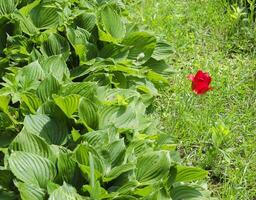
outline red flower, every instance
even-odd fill
[[[206,72],[202,72],[204,71],[199,70],[196,74],[195,76],[191,74],[187,76],[192,82],[192,89],[196,94],[200,95],[206,93],[208,91],[213,89],[213,88],[209,86],[211,82],[211,78],[209,74]]]

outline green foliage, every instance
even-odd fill
[[[169,135],[160,131],[155,122],[148,113],[153,100],[158,94],[158,90],[168,84],[167,77],[173,71],[165,61],[171,51],[170,45],[154,34],[143,29],[141,25],[129,21],[125,14],[125,5],[120,0],[102,1],[66,0],[8,1],[0,0],[0,56],[2,77],[0,91],[1,142],[0,173],[4,174],[0,179],[0,197],[8,199],[39,200],[82,199],[171,199],[178,200],[184,197],[202,197],[204,188],[195,183],[207,177],[207,172],[196,168],[180,166],[177,152],[167,147],[172,145]]]

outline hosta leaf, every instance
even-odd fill
[[[156,46],[156,38],[152,35],[148,33],[144,32],[134,32],[136,33],[132,33],[125,38],[122,43],[123,44],[130,47],[130,51],[128,57],[129,59],[136,60],[142,63],[146,62],[152,55]]]
[[[112,37],[117,38],[123,38],[125,34],[125,27],[121,17],[114,9],[109,6],[106,6],[102,9],[101,14],[102,22],[105,29]]]
[[[16,8],[16,1],[14,0],[0,0],[0,17],[4,15],[7,15],[13,13]]]
[[[134,192],[134,194],[144,197],[148,197],[152,192],[153,190],[154,192],[154,187],[153,189],[152,185],[148,186],[141,188],[136,188]]]
[[[8,111],[8,106],[11,99],[9,96],[0,96],[0,111],[7,113]]]
[[[24,76],[26,79],[33,80],[43,80],[45,76],[45,74],[41,66],[38,61],[35,61],[22,68],[20,76]]]
[[[119,116],[125,112],[125,107],[115,106],[107,106],[100,110],[99,113],[99,129],[103,129],[109,127],[107,126],[114,125],[115,123],[115,122]]]
[[[38,88],[37,93],[43,103],[44,102],[48,100],[48,99],[52,99],[52,95],[55,94],[57,94],[61,87],[57,79],[51,75],[42,81]]]
[[[145,113],[145,106],[142,102],[135,100],[129,104],[125,106],[111,105],[113,106],[106,106],[101,109],[99,113],[100,118],[99,121],[99,128],[102,129],[112,124],[113,125],[118,128],[131,129],[136,129],[140,130],[146,128],[147,124],[141,123],[144,119],[143,117],[143,113]]]
[[[205,199],[202,196],[202,195],[199,191],[192,187],[184,185],[178,185],[180,186],[175,186],[171,191],[171,196],[173,200],[188,200],[193,199],[198,200]]]
[[[68,119],[63,111],[56,105],[54,101],[48,101],[44,103],[43,103],[39,108],[37,112],[39,114],[43,114],[48,116],[53,119],[60,121],[64,124],[66,123]]]
[[[113,194],[108,194],[107,190],[106,190],[103,188],[101,186],[99,181],[96,181],[96,183],[92,185],[93,184],[89,185],[84,185],[82,189],[85,192],[89,192],[91,200],[92,199],[112,199],[115,195],[116,197],[116,195],[112,193]]]
[[[18,182],[15,184],[18,189],[20,193],[21,199],[24,200],[44,200],[46,195],[44,190],[36,185],[33,185],[20,182]]]
[[[127,163],[129,164],[124,164],[113,168],[105,177],[104,175],[103,181],[106,182],[113,181],[111,180],[115,179],[122,174],[129,171],[133,170],[135,166],[134,165],[134,164]]]
[[[76,149],[74,153],[74,156],[76,160],[79,164],[80,165],[89,166],[90,162],[89,161],[89,152],[92,156],[94,161],[94,165],[95,171],[99,171],[97,172],[102,173],[104,170],[104,166],[102,157],[91,147],[84,144],[80,144]]]
[[[21,151],[25,152],[32,153],[39,155],[46,158],[52,158],[53,154],[53,153],[49,145],[40,137],[34,134],[30,133],[29,134],[26,130],[22,130],[12,142],[9,147],[10,150],[17,151]]]
[[[96,105],[91,101],[89,99],[83,98],[82,98],[79,105],[78,112],[80,118],[85,125],[89,128],[91,128],[96,129],[98,126],[98,113]]]
[[[62,121],[54,120],[46,115],[40,114],[36,114],[38,115],[28,115],[25,117],[24,124],[25,129],[29,132],[39,135],[43,138],[49,143],[51,144],[55,144],[59,145],[65,143],[67,135],[68,135],[68,129],[64,122]]]
[[[107,144],[111,143],[115,141],[120,140],[119,135],[119,134],[115,128],[111,127],[112,128],[102,130],[92,131],[85,134],[81,137],[83,142],[84,141],[85,141],[96,148],[104,146]]]
[[[28,184],[36,185],[43,188],[46,188],[48,180],[53,180],[56,175],[56,171],[53,163],[49,160],[35,154],[24,152],[15,152],[13,153],[12,153],[9,159],[9,165],[11,170],[16,177],[21,180]]]
[[[18,20],[20,24],[19,23],[21,31],[27,34],[32,36],[38,34],[39,32],[39,31],[35,26],[31,20],[31,19],[17,12],[18,13],[14,13],[14,17]]]
[[[114,142],[108,145],[106,149],[108,152],[108,157],[104,157],[108,159],[108,161],[111,165],[113,167],[117,166],[122,164],[124,158],[125,148],[124,140],[122,139],[119,140]]]
[[[129,47],[123,45],[119,45],[110,43],[111,44],[107,44],[101,49],[100,53],[100,57],[104,58],[108,58],[110,57],[114,59],[124,59],[128,57],[129,51]]]
[[[57,162],[58,170],[58,175],[61,179],[61,181],[65,181],[66,182],[71,183],[72,179],[74,178],[77,165],[75,161],[71,158],[71,154],[67,153],[60,153],[60,154],[58,158],[58,164]]]
[[[60,55],[62,55],[65,60],[69,57],[70,49],[68,41],[63,37],[60,35],[55,33],[51,33],[47,38],[47,40],[42,43],[41,48],[40,48],[43,54],[47,56]]]
[[[149,71],[146,76],[147,76],[148,80],[149,80],[155,84],[156,85],[160,85],[167,84],[169,83],[167,79],[158,73],[151,71]]]
[[[41,29],[56,28],[59,24],[60,19],[58,13],[58,9],[55,7],[50,7],[45,4],[41,3],[35,7],[30,11],[30,17],[33,23],[37,28]]]
[[[61,90],[61,94],[63,94],[65,96],[72,94],[77,94],[81,96],[85,97],[89,99],[93,98],[94,94],[95,94],[96,90],[97,87],[95,83],[91,82],[73,82],[75,83],[71,83],[64,85],[63,86]]]
[[[55,102],[67,116],[67,117],[71,118],[74,113],[78,110],[78,107],[81,95],[80,97],[80,95],[72,94],[73,95],[65,96],[66,97],[58,96],[54,97],[54,100]]]
[[[56,55],[58,56],[52,56],[45,59],[41,62],[42,66],[43,69],[45,73],[49,75],[50,74],[56,78],[56,79],[60,81],[64,78],[62,77],[66,77],[68,78],[70,74],[68,68],[64,59],[61,55]]]
[[[86,30],[78,27],[77,29],[74,29],[70,27],[67,30],[67,37],[69,41],[72,45],[75,50],[76,55],[80,58],[79,59],[80,64],[82,64],[86,62],[86,61],[94,58],[97,57],[98,53],[97,46],[89,42],[90,37],[90,33]]]
[[[21,96],[22,102],[24,102],[30,111],[31,113],[35,114],[37,110],[42,103],[38,96],[33,93],[25,93],[27,94],[22,94]]]
[[[208,172],[200,168],[192,167],[181,166],[177,166],[177,175],[175,181],[178,182],[186,182],[200,180],[206,178],[208,174]]]
[[[169,168],[169,163],[167,155],[165,152],[159,151],[160,152],[155,152],[147,153],[139,157],[137,161],[135,173],[136,173],[136,179],[140,182],[149,184],[155,181],[159,180],[168,174]]]
[[[95,27],[96,23],[96,17],[94,13],[90,13],[86,12],[87,13],[84,13],[80,15],[75,18],[74,23],[78,26],[88,31],[89,32],[91,32],[94,27]]]
[[[169,57],[173,51],[173,50],[170,45],[171,44],[166,43],[168,42],[159,41],[156,43],[156,47],[153,53],[152,57],[156,60],[161,60],[165,59]]]
[[[50,196],[54,191],[60,187],[61,186],[51,181],[49,181],[47,185],[47,191]]]
[[[28,4],[24,6],[20,9],[19,10],[20,13],[25,16],[29,15],[30,11],[35,7],[42,1],[40,0],[35,0],[33,1],[27,1]],[[21,0],[17,0],[19,1]],[[29,3],[30,2],[32,3]]]
[[[155,72],[161,74],[169,74],[174,72],[174,69],[168,64],[163,60],[159,60],[159,61],[152,58],[151,58],[145,63],[143,64]]]
[[[57,189],[50,195],[49,200],[84,200],[84,198],[80,196],[77,192],[75,188],[69,185],[64,182],[63,186],[62,186]]]

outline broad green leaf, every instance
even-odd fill
[[[144,120],[144,115],[146,107],[145,106],[142,102],[135,99],[129,104],[124,106],[114,105],[108,106],[104,106],[99,112],[99,117],[100,115],[99,122],[99,128],[101,129],[105,128],[110,125],[113,125],[118,128],[129,129],[142,130],[144,129],[149,125],[141,122],[145,121]]]
[[[100,156],[96,150],[91,147],[87,145],[83,144],[82,144],[78,146],[74,152],[74,156],[76,160],[79,164],[79,166],[88,166],[88,168],[90,163],[89,160],[89,152],[93,156],[94,164],[95,171],[97,171],[102,174],[102,173],[105,169],[104,168],[103,160],[101,156]],[[86,168],[84,168],[86,173],[87,173]]]
[[[101,186],[99,181],[95,181],[97,182],[92,186],[93,185],[84,185],[82,189],[85,192],[89,192],[91,200],[92,199],[112,199],[115,195],[116,197],[116,195],[112,193],[113,194],[108,194],[107,190],[106,190],[103,188]]]
[[[192,187],[184,185],[178,185],[180,186],[175,186],[171,191],[171,196],[173,200],[182,200],[180,199],[188,200],[192,199],[195,200],[199,200],[204,199],[202,195],[199,191]]]
[[[63,97],[62,96],[58,96],[54,97],[54,100],[55,102],[67,116],[69,118],[71,118],[74,113],[78,110],[78,107],[81,95],[72,94],[71,95]]]
[[[66,63],[64,59],[61,55],[56,55],[44,59],[41,63],[43,69],[45,73],[45,74],[54,76],[57,80],[62,81],[64,77],[68,78],[70,76],[70,72],[69,71]]]
[[[90,13],[86,12],[78,16],[74,19],[74,23],[78,26],[88,31],[89,32],[91,32],[94,27],[95,27],[96,23],[96,17],[94,13]]]
[[[132,181],[129,181],[120,187],[117,192],[120,194],[126,194],[130,192],[130,191],[134,191],[134,190],[138,185],[139,187],[139,182],[134,180],[130,180]],[[122,199],[121,196],[120,199]],[[124,199],[126,199],[125,197]]]
[[[28,13],[42,1],[40,0],[33,0],[35,1],[30,1],[32,2],[22,7],[19,11],[22,15],[26,16],[30,14]]]
[[[15,184],[18,189],[20,193],[21,199],[24,200],[44,200],[46,195],[44,190],[36,185],[27,184],[27,183],[18,182]]]
[[[57,79],[51,75],[42,81],[38,88],[37,93],[42,102],[44,102],[48,100],[48,99],[52,99],[52,95],[54,94],[58,94],[59,91],[61,86]]]
[[[29,132],[32,133],[39,135],[43,138],[50,144],[55,144],[59,145],[65,143],[68,133],[68,129],[66,125],[65,126],[65,122],[57,120],[51,118],[46,115],[40,114],[36,114],[38,115],[28,115],[25,117],[24,124],[25,129]]]
[[[121,17],[117,12],[117,11],[113,9],[113,8],[109,6],[105,6],[101,11],[101,16],[103,25],[105,29],[112,37],[117,38],[122,38],[125,36],[125,32],[126,32],[124,24]]]
[[[67,37],[69,41],[72,45],[75,50],[76,55],[79,57],[79,62],[82,63],[86,61],[87,61],[87,55],[90,50],[89,48],[89,44],[88,39],[89,41],[90,34],[89,32],[81,28],[74,29],[72,28],[68,28],[67,31]]]
[[[84,198],[78,194],[75,188],[69,185],[64,182],[63,186],[62,186],[57,189],[50,195],[49,200],[84,200]]]
[[[21,97],[22,102],[24,102],[32,114],[35,114],[38,108],[39,108],[42,103],[38,96],[36,94],[32,93],[25,93],[27,94],[22,94]]]
[[[119,134],[115,128],[111,127],[112,128],[102,130],[92,131],[85,134],[81,137],[82,141],[84,141],[93,146],[96,148],[100,148],[105,145],[111,143],[115,141],[120,140],[119,135]]]
[[[50,196],[54,191],[60,187],[61,186],[57,184],[52,181],[48,181],[47,187],[47,191]]]
[[[20,76],[24,76],[27,79],[32,81],[35,80],[43,80],[45,76],[45,74],[41,66],[38,61],[35,61],[22,68]]]
[[[71,132],[72,138],[74,142],[77,142],[81,137],[81,135],[78,130],[77,130],[73,128]]]
[[[112,181],[113,180],[120,176],[122,174],[129,171],[133,170],[135,168],[134,164],[128,163],[129,164],[124,164],[113,168],[107,175],[103,177],[103,181],[106,182]]]
[[[109,43],[110,44],[106,44],[101,50],[100,53],[100,57],[105,58],[110,58],[110,57],[114,59],[125,59],[127,58],[129,53],[129,48],[131,48],[124,45],[121,45]]]
[[[144,66],[148,67],[149,68],[153,71],[160,74],[167,74],[167,75],[174,72],[174,69],[168,64],[163,60],[158,60],[160,61],[153,59],[155,58],[150,58],[145,64],[144,62]]]
[[[160,151],[158,152],[150,152],[143,155],[138,158],[135,171],[136,177],[137,180],[141,183],[150,184],[154,182],[154,181],[158,181],[169,173],[169,159],[165,151]]]
[[[70,183],[73,179],[75,175],[77,165],[75,161],[71,158],[71,154],[69,153],[60,153],[57,164],[58,168],[58,177],[63,181]]]
[[[61,94],[65,96],[67,96],[71,94],[76,94],[89,99],[92,99],[95,94],[97,86],[95,83],[91,82],[72,82],[74,83],[70,83],[65,85],[64,84],[61,90]]]
[[[43,54],[50,57],[50,56],[57,55],[62,55],[65,60],[69,57],[70,51],[70,47],[68,41],[62,36],[56,33],[51,33],[42,44],[40,49]]]
[[[105,154],[105,159],[107,159],[107,160],[111,166],[111,167],[115,167],[116,166],[121,165],[124,159],[125,148],[125,144],[123,139],[120,139],[108,145],[107,145],[106,149],[108,153],[107,157]]]
[[[59,108],[53,100],[49,101],[47,101],[41,105],[38,109],[37,113],[40,114],[44,114],[50,117],[50,118],[57,119],[61,121],[62,121],[62,123],[66,122],[67,120],[65,113]]]
[[[200,168],[193,167],[181,166],[177,166],[177,175],[175,181],[178,182],[186,182],[200,180],[206,178],[208,174],[208,172]]]
[[[43,188],[46,188],[48,180],[53,180],[56,175],[56,172],[54,164],[49,160],[35,154],[24,152],[13,152],[8,160],[10,168],[14,175],[20,180],[21,180],[27,184],[33,184]]]
[[[146,197],[150,196],[150,195],[154,190],[153,186],[151,185],[149,186],[148,186],[141,188],[137,188],[135,189],[134,194],[144,197]]]
[[[153,71],[149,71],[146,76],[148,79],[149,80],[155,84],[156,85],[162,85],[166,84],[165,85],[169,83],[167,79],[160,74]]]
[[[128,57],[130,59],[138,61],[139,63],[143,63],[147,61],[152,55],[156,46],[156,37],[146,32],[134,32],[136,33],[132,33],[125,38],[124,39],[122,43],[122,44],[127,46],[130,47],[130,51]]]
[[[14,0],[0,0],[0,17],[6,15],[10,14],[14,12],[16,8],[16,1]]]
[[[49,145],[40,137],[34,134],[30,133],[25,130],[22,130],[12,142],[9,147],[10,150],[17,151],[21,151],[36,154],[43,157],[51,159],[53,157],[53,153]]]
[[[22,32],[31,36],[35,35],[39,33],[39,31],[35,26],[29,17],[27,17],[23,15],[18,12],[16,13],[14,13],[14,18],[15,18],[19,21],[20,25],[20,28]]]
[[[0,111],[5,112],[3,113],[8,113],[8,106],[11,99],[9,96],[0,96]]]
[[[159,61],[160,60],[166,59],[170,56],[173,51],[173,50],[170,45],[166,42],[162,41],[158,41],[156,44],[156,47],[153,53],[152,58],[154,58],[154,59]]]
[[[37,28],[42,29],[56,28],[59,24],[60,19],[57,8],[52,6],[51,7],[46,4],[40,3],[40,4],[33,8],[30,12],[30,17],[33,23]]]
[[[88,128],[96,129],[98,126],[98,110],[96,106],[91,100],[84,98],[82,98],[79,104],[78,113],[79,117],[81,120],[85,125]]]

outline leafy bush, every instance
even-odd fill
[[[194,182],[207,177],[207,172],[201,169],[180,165],[178,156],[169,134],[159,131],[157,124],[149,114],[149,107],[158,93],[157,88],[162,87],[168,83],[166,76],[172,71],[168,64],[164,61],[170,53],[171,47],[153,34],[141,29],[139,25],[129,21],[126,17],[125,6],[120,0],[64,0],[0,0],[0,62],[2,79],[0,91],[0,148],[0,199],[40,200],[45,199],[124,199],[176,199],[203,198],[209,195],[205,188]]]

